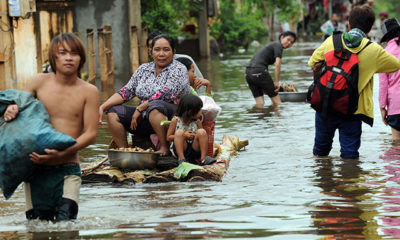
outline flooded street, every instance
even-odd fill
[[[250,140],[246,149],[233,158],[227,173],[221,182],[171,183],[126,185],[86,184],[81,187],[80,208],[77,222],[59,223],[55,224],[37,221],[26,222],[24,211],[24,194],[21,185],[9,201],[0,196],[0,239],[250,239],[254,238],[263,239],[400,239],[400,146],[392,145],[390,129],[382,123],[378,107],[378,76],[375,76],[374,90],[375,120],[373,129],[364,123],[359,160],[340,160],[339,143],[336,135],[330,159],[317,159],[312,157],[314,130],[314,111],[306,102],[285,102],[277,109],[272,108],[267,96],[265,109],[253,109],[254,100],[244,78],[245,67],[252,55],[234,55],[226,60],[215,60],[198,64],[205,76],[212,81],[215,99],[222,109],[216,124],[215,141],[220,143],[224,134]],[[319,43],[296,43],[292,49],[285,50],[282,62],[281,82],[293,84],[300,91],[305,91],[312,80],[311,71],[307,65],[308,59]],[[106,126],[101,126],[97,143],[82,152],[81,161],[86,162],[104,157],[110,138]]]

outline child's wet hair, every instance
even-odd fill
[[[176,113],[176,115],[180,117],[185,121],[190,121],[192,118],[194,116],[200,111],[203,106],[203,102],[202,101],[199,97],[192,94],[187,94],[180,99]]]
[[[146,45],[149,49],[150,46],[150,43],[149,42],[153,40],[156,36],[163,34],[160,30],[156,30],[152,32],[148,35],[148,37],[146,41]]]
[[[178,61],[182,63],[186,67],[188,71],[190,70],[192,65],[193,65],[193,62],[188,58],[182,57],[180,57],[176,59]]]

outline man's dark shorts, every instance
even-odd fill
[[[137,107],[128,106],[124,105],[117,105],[110,108],[106,113],[116,113],[118,116],[122,125],[124,126],[125,130],[133,134],[137,134],[143,136],[147,136],[151,134],[155,133],[149,121],[149,115],[152,110],[157,109],[161,113],[165,115],[170,121],[175,113],[177,108],[175,104],[170,103],[160,100],[154,100],[150,102],[149,101],[149,105],[147,109],[141,113],[141,117],[138,118],[138,124],[136,130],[132,130],[130,127],[131,125],[132,117]]]
[[[253,68],[247,67],[246,70],[246,80],[251,91],[254,97],[254,98],[262,96],[266,93],[269,97],[273,97],[278,95],[279,94],[275,92],[275,88],[273,80],[268,71],[268,69],[262,68]]]
[[[395,129],[395,130],[400,131],[400,114],[396,114],[398,115],[389,115],[386,117],[386,121],[388,124],[390,126]]]

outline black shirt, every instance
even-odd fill
[[[270,65],[274,64],[277,57],[282,58],[283,47],[282,46],[280,42],[273,42],[266,45],[264,46],[257,51],[252,58],[247,66],[247,67],[260,68],[268,68],[268,65]]]

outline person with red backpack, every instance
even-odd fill
[[[313,151],[314,157],[328,156],[332,148],[333,138],[337,128],[339,132],[339,140],[341,148],[341,157],[347,159],[355,159],[359,157],[359,148],[361,144],[362,122],[373,125],[373,77],[374,73],[394,72],[400,69],[400,61],[385,50],[378,44],[370,42],[366,37],[375,21],[375,13],[369,6],[353,7],[349,17],[349,25],[350,31],[342,34],[338,38],[336,34],[326,39],[313,53],[308,63],[315,73],[314,85],[311,89],[311,106],[316,110],[315,119],[315,135]]]

